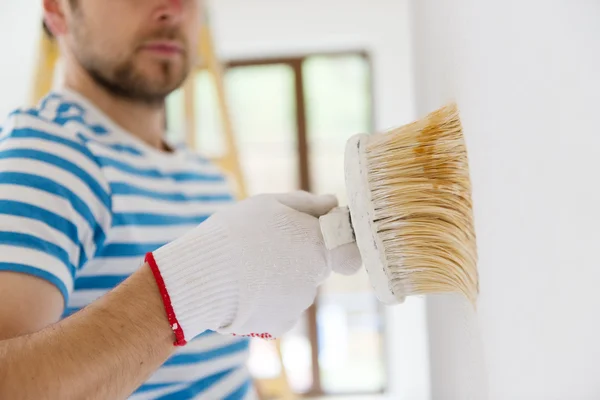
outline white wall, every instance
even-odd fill
[[[300,0],[292,1],[270,0],[212,0],[212,22],[215,27],[220,54],[226,58],[292,55],[323,51],[366,49],[371,52],[375,67],[377,113],[376,124],[386,127],[409,121],[413,115],[412,79],[411,74],[408,5],[408,0]]]
[[[410,32],[407,0],[302,0],[292,1],[270,0],[214,0],[212,4],[212,19],[220,55],[225,58],[283,56],[325,51],[354,50],[360,49],[369,51],[373,59],[376,109],[375,117],[376,126],[381,129],[412,121],[414,114],[410,52]],[[406,304],[389,310],[388,348],[390,355],[391,386],[390,398],[401,400],[426,400],[429,393],[424,304],[422,299],[409,299]],[[39,23],[41,1],[0,0],[0,23],[5,33],[0,37],[4,65],[0,68],[0,115],[25,102],[29,91],[30,78],[35,60],[35,47]]]
[[[600,398],[599,368],[600,352],[600,260],[598,256],[600,209],[600,130],[598,124],[600,93],[600,2],[583,0],[541,1],[506,0],[498,3],[469,0],[413,0],[418,103],[420,115],[455,97],[461,109],[470,154],[480,258],[481,294],[477,313],[471,311],[456,297],[442,297],[428,301],[433,391],[433,398],[447,400],[541,400],[564,399],[583,400]]]
[[[39,36],[41,1],[0,0],[0,25],[3,31],[0,40],[0,121],[4,119],[5,115],[14,108],[22,105],[28,98],[35,59],[37,40]]]

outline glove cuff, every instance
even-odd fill
[[[152,270],[164,304],[167,317],[175,335],[175,345],[182,346],[199,334],[207,330],[215,330],[232,322],[238,307],[238,295],[235,290],[238,277],[233,274],[235,268],[231,268],[231,249],[223,247],[223,243],[229,243],[226,233],[206,223],[206,226],[200,226],[182,237],[146,255],[145,260]]]

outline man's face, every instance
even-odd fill
[[[162,102],[166,96],[181,85],[195,62],[201,18],[201,0],[63,0],[68,33],[64,36],[65,43],[72,55],[92,77],[96,82],[114,94],[137,101],[153,104]]]

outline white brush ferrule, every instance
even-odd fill
[[[375,227],[375,211],[372,201],[371,190],[368,177],[368,166],[365,146],[369,138],[368,134],[359,134],[350,138],[347,143],[345,153],[345,175],[351,220],[356,242],[371,283],[379,300],[385,304],[396,304],[404,302],[404,293],[394,293],[389,275],[385,249]]]

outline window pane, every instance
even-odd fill
[[[196,128],[196,143],[199,151],[204,155],[213,158],[222,156],[225,152],[224,134],[221,124],[221,116],[218,104],[218,99],[215,85],[211,75],[208,71],[204,70],[196,73],[194,84],[195,108],[194,107]]]
[[[295,190],[298,186],[298,172],[296,107],[294,89],[294,72],[289,66],[281,64],[238,67],[227,70],[225,80],[229,106],[237,148],[249,194]],[[216,89],[211,74],[207,71],[198,71],[195,77],[195,98],[196,142],[199,150],[202,154],[212,158],[221,157],[226,152]],[[169,97],[167,113],[172,138],[180,138],[185,126],[184,105],[183,93],[180,89]]]
[[[176,143],[185,141],[185,113],[183,93],[183,89],[178,89],[167,98],[166,111],[166,116],[168,132],[168,140]]]
[[[342,56],[317,56],[308,58],[303,66],[307,104],[307,122],[310,154],[311,181],[315,191],[321,193],[335,193],[340,199],[340,204],[347,204],[344,179],[344,152],[346,141],[355,133],[367,133],[371,131],[371,99],[368,60],[360,55]],[[385,364],[383,348],[383,314],[364,271],[352,277],[335,275],[324,284],[319,297],[318,323],[320,351],[319,360],[323,389],[328,393],[351,392],[370,392],[382,390],[385,386]]]
[[[312,345],[310,342],[308,331],[308,319],[305,314],[296,326],[281,339],[281,343],[283,359],[290,386],[295,393],[305,393],[309,391],[313,384],[312,369]]]
[[[296,190],[298,184],[297,137],[296,110],[294,90],[294,72],[288,65],[274,65],[238,67],[230,69],[227,73],[227,86],[229,91],[233,122],[246,183],[250,194]]]
[[[197,150],[201,152],[203,156],[214,158],[222,156],[225,150],[215,87],[211,76],[208,71],[202,70],[195,73],[194,80],[194,116],[196,127]],[[186,124],[190,121],[186,121],[184,88],[180,88],[172,93],[167,100],[167,119],[169,139],[175,142],[186,142]]]
[[[307,115],[307,124],[310,153],[310,162],[311,180],[314,191],[325,193],[334,193],[340,196],[340,203],[346,203],[343,165],[345,143],[350,136],[357,133],[368,133],[371,128],[371,101],[368,60],[359,55],[350,55],[346,56],[320,56],[308,57],[303,66]]]

